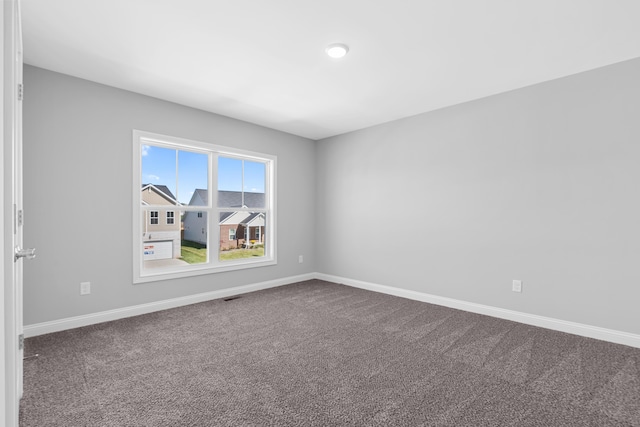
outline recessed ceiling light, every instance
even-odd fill
[[[348,52],[349,50],[348,46],[344,44],[338,43],[333,43],[335,44],[330,44],[326,49],[326,53],[331,57],[337,59],[344,57]]]

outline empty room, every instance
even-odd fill
[[[39,0],[3,1],[3,167],[2,420],[8,426],[640,426],[640,24],[640,3],[629,0],[503,1],[402,1]]]

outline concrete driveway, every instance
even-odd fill
[[[172,266],[180,266],[189,265],[188,263],[182,260],[173,258],[174,259],[170,259],[154,260],[144,261],[144,265],[145,269],[150,268],[160,268]]]

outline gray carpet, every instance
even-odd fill
[[[640,426],[640,350],[437,306],[320,281],[312,281],[246,294],[232,301],[219,300],[27,339],[26,354],[39,353],[39,358],[25,360],[25,392],[20,411],[20,426],[507,426]]]

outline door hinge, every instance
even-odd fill
[[[19,227],[23,225],[23,211],[21,208],[17,213],[17,224]]]
[[[24,88],[23,84],[18,84],[17,96],[19,101],[22,101],[23,99],[24,92]]]
[[[24,348],[24,334],[20,334],[18,337],[18,348],[19,350],[23,350]]]

